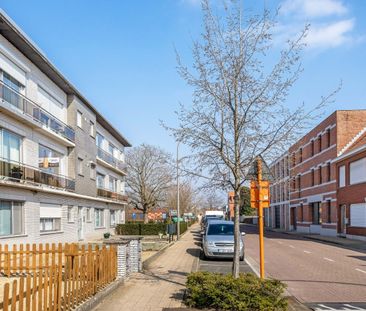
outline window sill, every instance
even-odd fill
[[[104,226],[102,227],[94,227],[95,230],[104,229],[106,229],[106,227]]]
[[[0,236],[0,239],[5,239],[14,238],[25,237],[29,236],[26,234],[20,234],[18,235],[12,235]]]
[[[76,222],[74,221],[67,221],[68,224],[74,224]]]
[[[41,237],[42,236],[44,235],[48,235],[61,234],[65,232],[61,231],[46,231],[44,232],[40,232]]]
[[[84,174],[82,174],[78,173],[78,176],[84,177]]]

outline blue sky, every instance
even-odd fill
[[[180,102],[189,104],[191,100],[191,91],[177,74],[174,47],[178,49],[187,64],[191,62],[190,50],[192,38],[199,38],[201,27],[201,12],[198,0],[146,0],[142,1],[98,0],[1,0],[0,6],[32,39],[64,74],[92,103],[103,114],[135,145],[145,142],[158,145],[171,152],[175,152],[174,142],[160,125],[158,120],[163,120],[172,125],[177,124],[174,112]],[[326,0],[246,0],[243,9],[260,9],[264,4],[271,9],[281,4],[278,37],[288,36],[308,22],[312,25],[308,38],[308,46],[303,55],[304,73],[291,91],[287,104],[296,105],[304,102],[309,108],[317,103],[321,95],[328,95],[343,79],[343,86],[335,104],[327,108],[327,113],[340,109],[366,108],[366,87],[365,83],[366,69],[366,1]],[[213,0],[215,6],[219,1]]]

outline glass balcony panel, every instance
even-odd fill
[[[127,202],[127,196],[125,195],[120,194],[115,192],[113,192],[107,189],[98,187],[97,190],[97,195],[101,197],[107,198],[113,200]]]
[[[98,157],[109,164],[123,172],[126,173],[126,164],[118,159],[117,159],[111,154],[104,150],[100,147],[97,147]]]
[[[13,162],[3,158],[0,158],[0,179],[7,180],[14,182],[23,182],[33,184],[38,184],[47,185],[52,187],[65,189],[71,191],[75,191],[75,180],[74,180],[62,175],[52,174],[48,172],[43,171],[38,168],[23,164],[24,163]]]
[[[2,82],[0,80],[0,98],[11,105],[16,108],[21,112],[32,117],[36,121],[40,123],[59,135],[75,143],[75,131],[69,126],[36,104]]]

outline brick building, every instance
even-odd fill
[[[271,227],[276,227],[308,233],[317,233],[325,235],[336,235],[341,232],[341,208],[337,202],[337,196],[345,202],[347,209],[346,215],[350,215],[349,207],[353,202],[349,201],[351,187],[337,190],[337,167],[345,162],[353,160],[341,157],[346,152],[350,152],[351,147],[361,144],[362,138],[366,130],[366,110],[356,110],[350,111],[340,110],[333,113],[291,146],[287,152],[270,166],[275,179],[271,187],[271,207],[267,214],[267,224]],[[353,229],[349,228],[348,235],[363,233],[363,229]],[[284,174],[284,159],[288,159],[289,177]],[[289,205],[284,199],[286,195],[285,184],[289,195]],[[356,201],[363,201],[359,197]]]
[[[287,152],[273,162],[270,168],[272,176],[274,177],[274,181],[270,185],[270,208],[265,210],[265,225],[269,227],[278,228],[287,230],[291,229],[290,225],[289,204],[289,184],[290,179],[289,174],[289,157]]]
[[[336,165],[337,185],[337,195],[338,213],[337,211],[338,220],[337,233],[340,235],[351,238],[366,240],[366,135],[364,134],[356,141],[335,160]]]
[[[303,137],[289,149],[290,161],[290,207],[291,223],[297,231],[313,233],[318,233],[326,235],[337,235],[337,230],[338,209],[336,192],[337,188],[335,163],[333,161],[349,144],[363,132],[366,125],[365,119],[366,115],[366,111],[362,110],[356,110],[352,111],[336,111],[318,125]]]

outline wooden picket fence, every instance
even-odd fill
[[[0,304],[0,310],[8,311],[39,310],[72,310],[102,289],[115,279],[117,274],[117,256],[115,246],[99,247],[71,244],[46,245],[40,245],[27,246],[13,247],[11,251],[5,246],[0,252],[0,274],[13,277],[14,281],[5,284],[3,291],[3,300]]]

